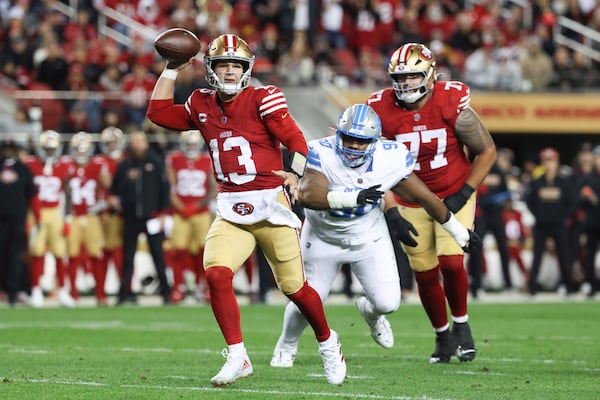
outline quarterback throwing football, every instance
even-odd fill
[[[209,44],[205,57],[206,79],[212,90],[197,89],[192,93],[184,104],[173,104],[173,90],[178,70],[190,64],[174,65],[169,62],[157,82],[151,97],[147,115],[155,124],[181,131],[197,129],[201,132],[210,152],[215,176],[218,183],[217,215],[209,230],[205,243],[204,263],[212,310],[228,345],[227,361],[211,382],[215,386],[225,385],[252,374],[253,368],[245,348],[240,323],[240,312],[232,284],[233,276],[259,243],[273,271],[276,282],[285,295],[300,308],[315,332],[323,362],[327,381],[333,384],[342,384],[346,375],[346,366],[337,334],[329,328],[319,295],[305,280],[298,236],[300,221],[292,211],[290,203],[297,198],[298,176],[303,175],[306,162],[307,146],[303,134],[289,113],[284,94],[275,86],[255,87],[249,85],[254,58],[246,42],[236,35],[226,34],[218,37]],[[284,171],[280,143],[287,147],[292,157],[290,171]],[[289,187],[292,197],[288,197],[283,185]]]

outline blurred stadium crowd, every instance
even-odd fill
[[[593,0],[570,0],[522,2],[493,0],[221,0],[75,0],[65,3],[54,0],[1,0],[0,8],[0,90],[9,93],[19,90],[66,91],[52,97],[61,100],[53,103],[53,115],[45,117],[44,128],[77,131],[82,123],[88,131],[99,132],[103,127],[103,114],[117,110],[121,125],[133,124],[139,128],[143,122],[146,98],[164,64],[153,48],[151,36],[176,25],[194,31],[205,44],[212,38],[226,32],[239,34],[250,44],[256,56],[253,76],[281,86],[304,85],[331,82],[341,85],[387,85],[386,65],[389,55],[399,44],[413,41],[426,43],[435,53],[442,80],[460,79],[476,90],[513,91],[558,91],[591,90],[599,84],[599,64],[581,52],[557,44],[553,38],[557,17],[567,17],[594,31],[600,31],[600,9]],[[185,98],[193,88],[203,85],[203,68],[190,69],[179,79],[176,100]],[[78,122],[77,111],[85,109],[88,121]],[[32,104],[34,98],[19,97],[22,106]],[[581,35],[569,32],[575,43],[585,40]],[[111,18],[107,10],[115,10],[120,19]],[[108,35],[108,28],[117,35]]]

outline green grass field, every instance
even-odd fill
[[[213,388],[208,381],[225,362],[220,353],[225,344],[208,306],[167,307],[0,309],[0,399],[112,399],[350,399],[448,399],[562,399],[567,400],[600,399],[600,302],[588,302],[501,304],[475,304],[470,307],[471,325],[479,350],[473,363],[459,363],[454,357],[448,365],[429,365],[427,361],[434,345],[433,334],[420,305],[405,304],[389,318],[395,331],[396,346],[389,350],[379,348],[371,338],[367,327],[354,307],[350,305],[326,306],[331,325],[340,335],[348,366],[348,377],[342,387],[326,384],[312,331],[307,330],[303,336],[294,369],[276,369],[269,366],[272,350],[281,329],[283,306],[242,306],[242,319],[246,343],[255,371],[254,376],[224,388]]]

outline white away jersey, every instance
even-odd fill
[[[356,192],[380,184],[380,190],[385,192],[412,173],[415,163],[411,154],[403,143],[387,140],[381,140],[377,142],[371,160],[360,167],[352,168],[345,166],[340,158],[336,153],[336,135],[317,140],[313,140],[308,143],[309,150],[307,163],[307,167],[315,170],[325,175],[329,182],[329,189],[335,191]],[[365,204],[353,209],[325,210],[316,210],[306,209],[305,214],[315,233],[320,239],[327,242],[344,243],[351,245],[358,245],[366,243],[370,238],[369,233],[374,226],[384,220],[382,209],[384,204]]]

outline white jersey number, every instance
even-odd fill
[[[213,157],[214,166],[217,176],[220,181],[228,181],[240,185],[254,180],[256,175],[257,171],[254,161],[252,159],[252,153],[250,144],[244,137],[228,137],[223,143],[223,152],[230,151],[235,148],[238,148],[241,153],[238,157],[238,164],[246,169],[246,174],[239,174],[234,172],[230,173],[226,177],[220,162],[220,151],[217,139],[211,139],[209,144]]]
[[[71,197],[73,205],[80,205],[85,203],[87,205],[94,205],[96,202],[96,189],[97,185],[95,180],[89,180],[82,185],[82,180],[79,178],[73,178],[69,181],[69,185],[71,190]]]
[[[396,140],[405,144],[408,148],[415,160],[419,159],[418,157],[421,143],[430,143],[435,141],[437,144],[436,154],[429,162],[429,167],[431,170],[443,167],[449,164],[445,154],[447,147],[447,133],[445,128],[439,128],[441,129],[426,130],[415,132],[399,134],[395,135]],[[416,162],[415,165],[414,170],[421,170],[420,162]]]

